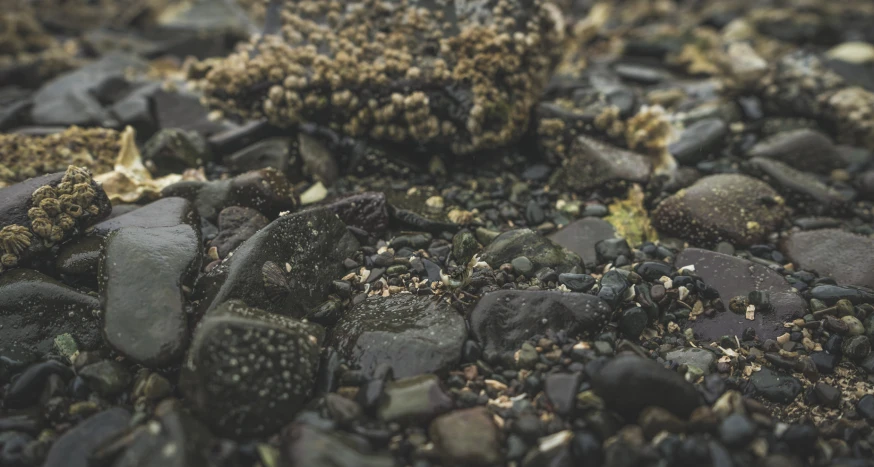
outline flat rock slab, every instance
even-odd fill
[[[557,232],[549,236],[549,239],[563,247],[579,255],[587,267],[591,267],[598,264],[595,245],[602,240],[616,238],[616,230],[610,223],[602,219],[594,217],[588,217],[572,222]]]
[[[712,318],[699,316],[697,320],[690,322],[691,327],[699,338],[707,340],[716,340],[723,336],[741,336],[745,328],[752,327],[760,339],[773,339],[785,332],[784,323],[792,320],[795,313],[806,309],[807,305],[803,298],[793,291],[788,282],[778,273],[762,265],[740,258],[695,248],[689,248],[680,253],[675,260],[675,265],[678,269],[694,264],[696,274],[718,291],[721,299],[727,305],[734,296],[746,296],[751,292],[756,290],[769,292],[773,310],[766,312],[755,312],[755,320],[747,320],[744,315],[738,315],[728,310],[718,313]]]
[[[598,333],[609,320],[611,311],[606,302],[596,296],[579,293],[566,293],[555,291],[531,291],[501,290],[486,294],[479,301],[471,313],[470,322],[473,334],[483,345],[486,357],[490,359],[497,358],[506,361],[512,361],[512,355],[526,340],[535,335],[544,335],[549,331],[566,331],[570,337],[578,334],[591,335]]]
[[[152,367],[165,366],[179,360],[188,344],[188,317],[183,287],[189,287],[201,265],[202,255],[200,228],[186,224],[176,226],[151,228],[127,227],[114,232],[107,238],[99,274],[102,307],[104,311],[104,336],[110,346],[135,362]]]
[[[565,248],[553,241],[529,229],[515,229],[503,233],[497,237],[484,249],[481,259],[495,269],[506,263],[510,263],[515,259],[523,256],[529,259],[532,264],[532,272],[536,272],[543,268],[548,267],[559,273],[576,273],[583,272],[584,266],[579,255]]]
[[[200,221],[192,203],[184,198],[176,197],[166,197],[118,216],[112,217],[95,225],[91,233],[97,235],[104,236],[124,227],[137,227],[148,228],[176,226],[182,224],[199,225]]]
[[[444,301],[437,301],[431,296],[415,296],[411,294],[398,294],[387,297],[371,297],[347,312],[336,325],[329,342],[351,363],[370,373],[379,365],[385,363],[391,365],[395,376],[401,378],[427,373],[444,372],[453,368],[460,358],[462,345],[467,337],[467,330],[462,316]]]
[[[824,229],[794,233],[780,244],[780,249],[795,264],[797,269],[815,272],[821,276],[834,278],[839,284],[874,288],[874,239],[837,229]]]
[[[100,307],[98,299],[80,292],[36,271],[27,269],[14,269],[0,276],[0,344],[5,347],[16,346],[42,354],[51,351],[55,337],[67,333],[72,336],[81,350],[93,349],[101,344],[100,324],[96,314]]]
[[[311,309],[326,300],[331,291],[332,281],[340,278],[345,272],[342,262],[358,249],[358,242],[334,213],[325,208],[319,208],[280,217],[242,243],[229,258],[199,278],[195,286],[194,296],[198,316],[227,300],[238,299],[251,306],[270,312],[302,318]]]

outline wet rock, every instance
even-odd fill
[[[638,423],[647,439],[653,439],[660,433],[664,432],[678,434],[684,433],[686,428],[685,423],[666,409],[656,406],[651,406],[646,408],[641,412]]]
[[[572,144],[556,182],[563,188],[574,191],[586,191],[606,185],[612,186],[623,182],[640,183],[648,183],[652,166],[650,159],[640,154],[618,148],[598,140],[580,135]]]
[[[206,315],[195,330],[180,376],[180,387],[196,414],[217,433],[236,438],[244,438],[274,433],[290,421],[311,395],[319,363],[319,344],[322,331],[317,325],[306,324],[289,317],[268,313],[238,301],[229,301],[215,308]]]
[[[588,217],[572,222],[554,234],[550,235],[549,239],[561,246],[575,253],[581,257],[586,267],[592,267],[599,264],[595,246],[603,240],[614,239],[616,234],[615,229],[611,224],[601,219],[593,217]]]
[[[555,373],[547,376],[544,380],[544,393],[553,412],[561,416],[568,416],[575,407],[577,392],[578,394],[582,380],[582,375],[578,373],[567,374],[565,373]]]
[[[665,355],[665,359],[669,361],[673,361],[679,364],[685,364],[690,367],[694,367],[698,369],[705,375],[710,374],[716,362],[716,357],[713,352],[699,348],[683,348],[669,352]]]
[[[560,283],[566,286],[570,290],[576,292],[588,292],[596,284],[596,280],[591,275],[585,274],[580,274],[564,273],[559,275],[559,279]]]
[[[28,259],[45,252],[51,248],[81,235],[85,229],[107,216],[112,208],[106,194],[86,169],[69,166],[66,172],[35,177],[5,188],[0,188],[0,275],[4,270],[26,263]]]
[[[96,236],[89,236],[75,240],[64,245],[59,251],[55,263],[56,270],[67,284],[74,285],[83,284],[95,289],[97,288],[97,275],[103,244],[103,238]]]
[[[63,382],[73,377],[73,373],[69,367],[55,360],[47,360],[47,361],[31,365],[12,382],[7,389],[4,400],[4,405],[9,408],[25,408],[35,403],[39,398],[47,381],[54,375],[60,376]]]
[[[786,404],[792,402],[802,390],[802,385],[796,378],[790,375],[774,371],[768,368],[762,368],[760,371],[756,372],[751,376],[750,381],[754,389],[756,394],[772,402]]]
[[[278,126],[293,126],[303,121],[383,142],[439,145],[459,154],[506,145],[521,136],[528,123],[530,111],[546,83],[557,46],[563,35],[562,21],[545,3],[509,3],[500,5],[459,5],[418,3],[412,22],[407,11],[374,9],[368,2],[355,2],[336,14],[328,14],[328,4],[313,8],[287,2],[277,6],[276,34],[270,41],[254,40],[249,46],[265,53],[242,52],[220,62],[211,63],[204,87],[208,104],[250,118],[265,117]],[[363,50],[351,63],[335,37],[349,37],[347,45]],[[337,73],[337,78],[328,90],[316,75],[319,68]],[[408,58],[400,68],[418,70],[409,73],[383,65],[398,53]],[[431,40],[457,44],[460,53],[430,47]],[[298,98],[286,99],[282,91],[284,83],[294,83]],[[270,70],[278,66],[290,67],[283,77],[270,77]],[[381,72],[382,80],[361,84],[360,77]],[[321,43],[338,44],[319,48],[314,58],[308,46]],[[517,37],[512,46],[498,37]],[[468,68],[470,63],[487,63],[491,65]],[[327,36],[319,30],[333,23]],[[375,108],[382,109],[378,119],[372,113]],[[311,25],[302,29],[297,24]]]
[[[796,170],[788,165],[778,161],[762,158],[754,158],[745,163],[745,171],[761,179],[769,184],[782,194],[788,201],[790,205],[800,208],[807,212],[829,214],[837,214],[845,211],[850,199],[836,190],[829,187],[810,174]]]
[[[694,165],[701,161],[706,159],[712,154],[720,150],[729,128],[721,118],[707,118],[696,122],[683,130],[678,140],[670,145],[668,149],[678,162],[685,165]]]
[[[841,391],[833,386],[823,382],[818,382],[814,387],[814,393],[818,401],[825,406],[831,408],[838,408],[841,400]]]
[[[92,231],[93,234],[104,237],[117,230],[127,227],[153,228],[172,227],[187,224],[192,226],[199,225],[200,221],[192,203],[184,198],[174,197],[166,197],[125,213],[108,219],[95,225]]]
[[[169,128],[161,130],[147,141],[142,150],[142,161],[154,176],[159,177],[175,173],[182,173],[187,169],[200,167],[211,161],[207,143],[203,136],[195,132]]]
[[[671,265],[660,261],[646,261],[639,264],[635,270],[641,277],[650,282],[656,281],[665,276],[669,277],[672,273]]]
[[[512,355],[526,340],[535,335],[544,335],[548,332],[564,331],[569,335],[596,335],[609,320],[611,310],[603,300],[591,295],[550,291],[524,291],[503,290],[488,293],[481,298],[469,316],[472,332],[483,346],[486,357],[490,359],[498,359],[512,363]]]
[[[480,244],[477,241],[475,236],[471,231],[464,231],[460,232],[453,237],[452,250],[452,255],[458,264],[466,265],[482,248]]]
[[[452,398],[442,388],[439,378],[435,375],[421,375],[386,383],[384,391],[383,400],[378,409],[377,413],[379,418],[387,422],[416,423],[427,423],[435,417],[452,409],[454,405]]]
[[[36,125],[79,126],[97,125],[112,126],[119,124],[113,113],[106,107],[134,89],[135,85],[127,79],[127,75],[131,70],[141,72],[147,69],[147,63],[134,56],[121,53],[110,53],[95,62],[62,75],[47,83],[34,94],[31,112],[31,119]]]
[[[662,407],[680,418],[687,418],[693,410],[701,405],[700,397],[694,386],[677,373],[670,371],[653,361],[635,356],[618,356],[597,369],[587,367],[594,391],[604,400],[608,407],[625,417],[634,420],[645,407],[652,406]]]
[[[367,192],[349,196],[327,203],[326,207],[335,213],[346,225],[356,227],[375,235],[380,235],[388,229],[389,215],[385,195],[380,192]]]
[[[83,294],[36,271],[25,269],[16,269],[0,275],[0,340],[4,347],[9,346],[18,347],[41,355],[51,351],[55,337],[62,334],[71,334],[81,350],[91,350],[96,348],[102,343],[99,320],[97,316],[100,306],[97,298]]]
[[[112,465],[116,467],[184,467],[194,465],[210,465],[216,456],[217,450],[216,441],[204,425],[183,410],[179,401],[172,399],[159,403],[154,412],[154,418],[143,424],[139,425],[127,434],[103,445],[93,452],[90,465]]]
[[[626,293],[631,285],[623,274],[615,270],[611,270],[604,274],[599,282],[598,296],[607,303],[610,307],[615,308],[626,298]]]
[[[434,206],[427,203],[428,199],[436,195],[436,191],[419,189],[406,191],[392,190],[384,192],[389,209],[391,219],[409,229],[434,233],[445,231],[453,232],[458,230],[460,226],[451,220],[448,215],[449,211],[445,206]]]
[[[119,362],[114,360],[103,360],[87,365],[78,372],[79,376],[83,378],[92,391],[104,397],[111,397],[117,395],[126,389],[133,379],[131,374],[127,368]]]
[[[226,207],[239,206],[255,209],[269,218],[274,218],[281,212],[294,210],[297,205],[293,188],[283,174],[271,168],[246,173],[227,180],[201,181],[184,181],[168,186],[161,191],[162,197],[183,197],[193,202],[199,214],[212,222],[216,221],[219,213]]]
[[[150,102],[159,128],[173,128],[185,131],[194,131],[206,137],[233,128],[230,124],[220,121],[214,121],[209,117],[210,110],[201,104],[201,94],[180,89],[172,90],[159,89],[150,96]]]
[[[511,260],[510,263],[516,273],[530,277],[534,269],[534,266],[530,259],[525,256],[521,256]]]
[[[633,307],[622,312],[619,323],[619,328],[626,337],[632,339],[638,339],[648,323],[649,318],[645,310],[639,307]]]
[[[784,333],[783,322],[792,321],[794,314],[806,310],[807,304],[798,294],[792,291],[789,283],[778,273],[762,265],[740,258],[695,248],[689,248],[680,253],[675,260],[675,267],[679,269],[689,266],[694,266],[694,272],[707,284],[715,288],[724,303],[728,303],[733,297],[746,296],[752,291],[769,292],[772,311],[756,311],[754,320],[747,320],[744,315],[737,315],[727,311],[718,313],[712,317],[699,317],[690,324],[695,333],[703,339],[716,340],[725,335],[741,337],[745,328],[753,328],[760,339],[773,339]]]
[[[832,374],[835,368],[838,364],[840,362],[841,356],[825,352],[813,352],[810,356],[818,371],[825,374]]]
[[[261,229],[265,227],[269,224],[269,220],[259,212],[253,209],[237,206],[232,206],[222,210],[218,219],[218,227],[219,231],[215,238],[210,240],[209,245],[216,248],[220,258],[226,257],[241,244],[252,236]]]
[[[122,228],[107,236],[99,273],[101,301],[104,319],[104,336],[108,344],[121,354],[142,365],[153,367],[165,366],[180,360],[188,342],[188,321],[184,288],[190,288],[202,262],[201,234],[198,224],[182,224],[172,227],[140,228],[134,227]]]
[[[742,447],[747,445],[755,437],[756,425],[744,415],[735,413],[725,418],[720,424],[718,429],[720,438],[722,442],[731,447]]]
[[[857,404],[856,411],[866,419],[870,421],[874,419],[874,395],[869,394],[862,397]]]
[[[374,453],[366,446],[361,443],[356,443],[353,439],[343,436],[341,432],[329,433],[313,426],[301,423],[294,423],[285,429],[282,434],[280,448],[282,465],[294,465],[318,467],[392,467],[396,465],[392,456],[387,453]]]
[[[813,287],[810,291],[811,297],[820,300],[829,305],[833,305],[838,301],[842,299],[848,300],[855,305],[862,303],[874,303],[874,292],[869,289],[847,286],[841,286],[826,284]]]
[[[314,137],[302,132],[298,134],[298,143],[303,164],[304,173],[316,181],[322,182],[326,186],[331,186],[336,182],[339,176],[339,168],[334,154],[320,141]]]
[[[869,338],[866,336],[853,336],[845,340],[842,347],[843,353],[849,359],[857,362],[863,360],[871,351],[871,344]]]
[[[567,249],[529,229],[518,229],[506,232],[498,236],[484,249],[481,259],[495,269],[506,263],[510,263],[513,259],[523,256],[528,258],[532,263],[534,272],[546,267],[554,269],[557,273],[578,273],[583,272],[584,265],[577,254]]]
[[[127,428],[131,415],[123,408],[115,407],[96,414],[79,423],[56,440],[52,445],[43,465],[47,467],[89,467],[88,458],[95,449]]]
[[[410,294],[398,294],[387,297],[371,297],[348,311],[337,324],[328,342],[351,364],[359,367],[366,372],[371,372],[380,364],[390,365],[396,377],[402,378],[428,373],[449,371],[459,361],[462,347],[467,336],[466,328],[463,317],[447,304],[427,296],[418,297]]]
[[[269,168],[273,168],[285,174],[291,178],[294,174],[291,172],[295,162],[292,152],[293,142],[291,138],[283,137],[272,137],[248,145],[234,152],[225,155],[222,159],[223,165],[227,166],[230,172],[237,174]]]
[[[627,259],[631,259],[633,256],[627,241],[622,238],[610,238],[597,242],[595,245],[597,260],[597,264],[605,264],[616,261],[620,256],[624,256]]]
[[[569,430],[564,430],[539,439],[535,447],[529,451],[522,461],[522,467],[528,467],[547,466],[556,467],[573,465],[572,453],[574,437],[573,433]],[[598,458],[593,456],[595,458],[587,458],[587,461],[594,461]]]
[[[228,300],[238,299],[269,312],[298,317],[302,317],[326,299],[331,292],[332,281],[341,277],[345,271],[342,262],[358,249],[358,243],[342,222],[328,209],[314,209],[281,217],[259,231],[234,250],[234,254],[196,281],[194,295],[198,315]]]
[[[661,232],[679,237],[696,245],[710,246],[722,241],[728,241],[737,246],[748,246],[763,242],[766,236],[778,228],[786,216],[783,198],[765,183],[743,175],[731,174],[722,174],[702,178],[692,186],[682,190],[661,202],[653,213],[654,226]]]
[[[874,258],[871,254],[874,249],[874,239],[837,229],[823,229],[794,233],[781,243],[781,251],[800,269],[815,272],[821,276],[834,278],[841,285],[860,286],[874,288]]]
[[[502,462],[500,433],[491,416],[484,408],[473,408],[453,412],[439,417],[430,424],[429,433],[435,445],[435,449],[445,464],[450,465],[493,465]]]
[[[748,157],[759,157],[776,160],[789,165],[798,170],[828,175],[832,170],[844,167],[846,163],[829,137],[815,130],[807,129],[800,129],[791,131],[780,132],[756,144],[748,153]]]

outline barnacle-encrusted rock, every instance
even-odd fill
[[[205,316],[195,332],[190,349],[182,369],[180,386],[196,413],[221,435],[245,438],[273,433],[292,420],[309,396],[312,389],[319,361],[319,343],[324,333],[318,325],[306,324],[291,318],[248,307],[243,302],[232,301],[223,304]]]
[[[17,266],[21,260],[32,254],[44,251],[75,236],[87,227],[108,215],[112,208],[102,189],[95,183],[87,169],[70,165],[66,172],[47,175],[29,180],[0,190],[0,266],[0,273],[6,268]]]
[[[326,125],[350,135],[386,141],[447,144],[456,154],[500,146],[521,136],[528,123],[530,108],[535,104],[548,77],[563,32],[560,11],[545,0],[433,1],[419,0],[287,1],[283,4],[281,33],[257,38],[243,50],[222,61],[195,67],[191,77],[205,76],[204,89],[209,106],[249,118],[267,117],[274,124],[289,125],[304,121]]]
[[[50,78],[71,68],[75,62],[73,55],[61,45],[59,41],[46,31],[40,21],[40,16],[32,8],[30,0],[0,0],[0,37],[0,83],[6,84],[13,83],[30,87],[37,83]]]
[[[81,128],[73,126],[62,132],[46,136],[33,136],[18,134],[0,134],[0,184],[11,184],[40,175],[64,171],[70,164],[85,168],[97,174],[110,171],[122,147],[122,133],[114,130],[101,128]]]

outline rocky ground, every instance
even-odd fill
[[[874,466],[874,27],[874,5],[867,1],[452,1],[130,0],[120,1],[0,0],[0,441],[0,466],[331,466]]]

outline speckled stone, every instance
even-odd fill
[[[781,243],[781,251],[796,265],[796,269],[811,271],[823,276],[834,278],[841,285],[850,285],[874,288],[874,243],[874,239],[837,229],[824,229],[819,230],[796,232]]]

